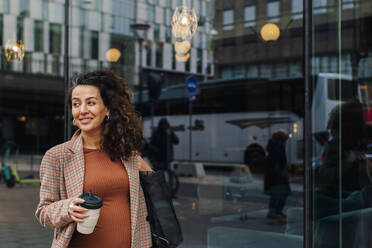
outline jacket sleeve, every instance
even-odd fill
[[[58,161],[54,158],[53,150],[47,151],[42,160],[40,168],[40,178],[41,182],[40,193],[40,201],[37,207],[35,215],[39,222],[45,227],[61,227],[68,224],[72,221],[68,214],[68,208],[69,204],[72,199],[68,199],[60,200],[60,189],[61,185],[64,181],[61,174],[61,168]]]

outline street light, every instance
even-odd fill
[[[150,25],[149,24],[141,23],[135,23],[130,25],[131,30],[135,33],[135,37],[139,42],[139,88],[138,103],[140,107],[140,112],[142,112],[142,93],[143,89],[142,70],[142,58],[143,42],[147,35],[147,32],[150,27]]]

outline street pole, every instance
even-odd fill
[[[142,116],[143,114],[143,104],[142,106],[143,100],[143,87],[142,68],[142,55],[143,39],[141,38],[138,39],[139,43],[139,76],[138,74],[139,82],[139,96],[138,100],[139,106],[139,110],[141,113]]]
[[[193,100],[189,99],[189,160],[191,163],[192,157],[192,113],[193,115],[192,110],[192,101]]]
[[[65,24],[64,55],[64,89],[65,95],[67,95],[69,88],[69,58],[68,54],[69,50],[69,8],[70,2],[71,1],[67,0],[65,2]],[[68,106],[65,101],[64,114],[64,140],[66,141],[70,139],[71,135],[71,122],[70,124],[71,116],[71,112],[68,108]]]

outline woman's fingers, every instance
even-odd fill
[[[79,223],[83,222],[86,217],[88,217],[89,216],[85,213],[89,210],[87,209],[77,205],[80,204],[84,202],[84,200],[79,198],[76,198],[71,201],[69,205],[68,212],[69,215],[72,220]]]

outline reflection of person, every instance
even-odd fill
[[[167,169],[169,164],[173,159],[173,145],[180,143],[178,138],[171,129],[168,120],[165,118],[160,119],[160,120],[157,128],[152,135],[150,143],[154,150],[153,158],[155,161],[156,166],[153,166],[157,169]]]
[[[367,234],[371,232],[370,218],[371,214],[370,209],[364,209],[371,207],[371,173],[370,163],[365,157],[368,140],[362,105],[357,102],[348,102],[336,106],[332,111],[327,126],[331,135],[324,146],[323,159],[316,178],[316,190],[314,193],[314,206],[316,206],[314,213],[315,221],[315,237],[317,247],[338,247],[341,242],[344,247],[371,247],[372,241]],[[342,223],[342,236],[340,241],[339,232],[340,223]]]
[[[270,194],[268,218],[278,219],[284,221],[286,216],[283,211],[285,204],[287,198],[291,192],[289,181],[289,176],[287,167],[287,163],[286,152],[285,148],[288,137],[287,132],[280,130],[273,133],[271,138],[268,143],[267,148],[267,163],[264,180],[264,189],[266,193]]]
[[[367,132],[365,124],[362,106],[356,102],[348,102],[334,108],[330,115],[328,123],[328,129],[330,130],[331,138],[325,144],[323,160],[318,176],[319,189],[322,194],[332,198],[338,199],[340,189],[344,199],[352,192],[360,190],[365,186],[370,184],[369,174],[367,162],[365,155],[367,144]],[[342,188],[338,187],[341,179]],[[347,211],[347,206],[343,209]]]
[[[73,87],[69,90],[68,101],[72,109],[73,121],[79,129],[68,142],[58,145],[47,151],[41,163],[40,172],[41,185],[40,192],[40,200],[35,214],[43,226],[53,227],[55,231],[52,247],[128,247],[136,248],[151,247],[151,237],[149,224],[146,220],[147,213],[144,195],[139,183],[138,171],[148,171],[152,169],[136,154],[143,142],[143,137],[140,118],[135,111],[132,101],[130,92],[122,79],[109,71],[96,71],[78,75],[73,81]],[[90,190],[103,198],[103,204],[98,221],[93,233],[88,235],[82,235],[76,231],[76,224],[85,221],[87,209],[78,206],[85,201],[77,197]]]

